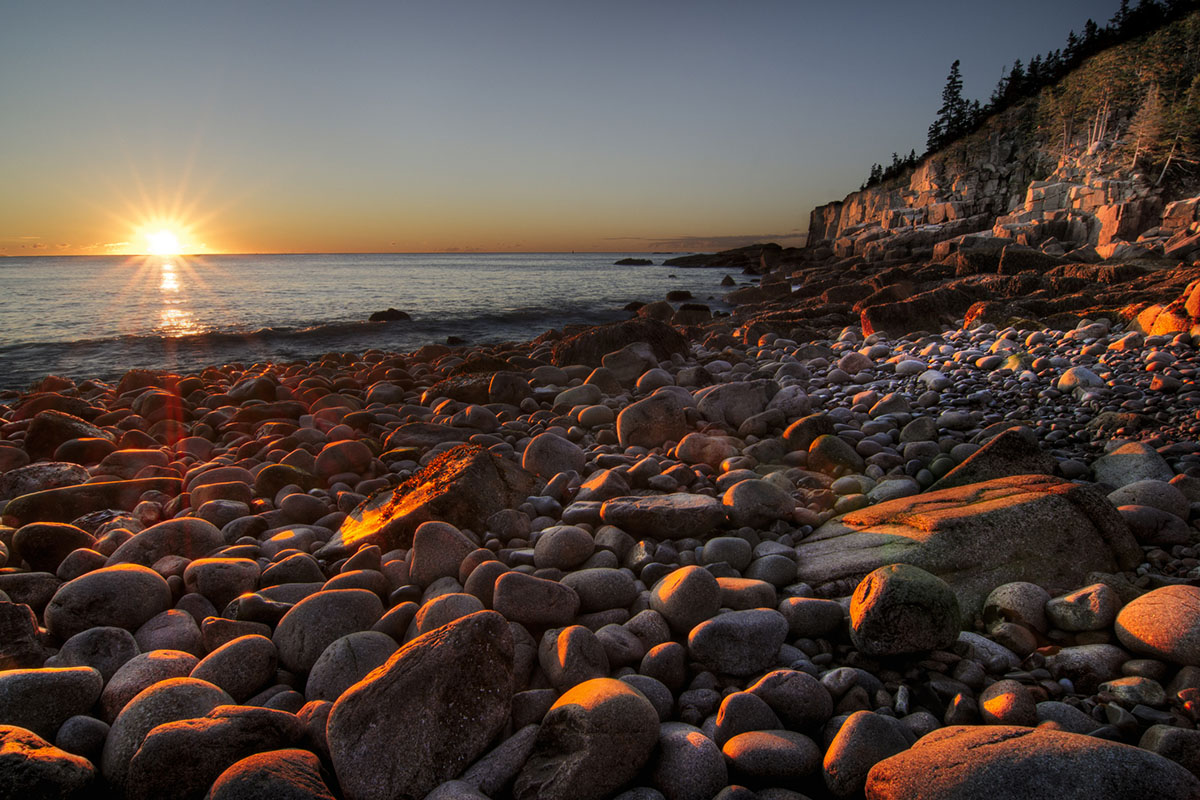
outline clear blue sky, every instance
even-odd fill
[[[811,207],[855,190],[874,161],[887,162],[893,152],[921,151],[951,62],[961,59],[967,96],[986,100],[1006,64],[1058,47],[1090,17],[1103,24],[1117,8],[1116,0],[864,2],[521,2],[265,2],[258,0],[187,2],[0,2],[0,253],[138,250],[149,227],[170,227],[186,245],[221,251],[629,250],[710,248],[757,238],[781,239],[804,230]]]

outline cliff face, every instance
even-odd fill
[[[1158,175],[1134,170],[1130,152],[1137,150],[1134,119],[1144,96],[1171,80],[1176,116],[1188,111],[1186,89],[1200,69],[1181,56],[1172,61],[1168,51],[1182,44],[1200,47],[1200,13],[1176,23],[1144,40],[1119,46],[1089,60],[1057,86],[989,118],[980,130],[929,156],[905,178],[849,194],[845,199],[815,208],[810,216],[807,246],[816,259],[858,257],[867,262],[932,256],[937,243],[956,242],[964,234],[995,240],[995,247],[1012,241],[1083,261],[1172,255],[1179,238],[1195,233],[1195,202],[1171,204],[1181,197],[1181,186],[1155,186]],[[937,248],[942,255],[957,249],[953,244]]]

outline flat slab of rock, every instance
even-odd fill
[[[411,547],[416,528],[422,523],[435,520],[448,522],[460,528],[482,531],[487,519],[496,512],[516,506],[532,493],[538,482],[534,475],[478,446],[460,445],[439,456],[399,487],[374,495],[352,511],[333,538],[317,555],[323,558],[335,558],[352,553],[365,544],[376,544],[384,551]]]
[[[676,493],[659,496],[614,498],[605,502],[601,508],[601,518],[605,523],[618,527],[635,536],[644,535],[659,539],[679,539],[699,537],[715,528],[727,519],[725,509],[719,500],[708,496],[684,493]]]
[[[183,482],[180,478],[157,477],[122,481],[115,481],[69,486],[36,492],[12,498],[3,509],[3,517],[13,517],[17,526],[37,521],[68,522],[93,511],[108,509],[132,510],[145,491],[160,491],[171,496],[179,494]]]
[[[979,613],[989,591],[1003,584],[1018,581],[1035,583],[1058,595],[1084,584],[1089,571],[1110,572],[1135,568],[1143,554],[1127,525],[1098,488],[1043,475],[1020,475],[896,499],[847,514],[826,523],[797,546],[799,580],[812,584],[822,596],[847,596],[867,573],[886,565],[900,563],[915,565],[945,580],[955,592],[964,615]]]
[[[1022,800],[1035,797],[1052,797],[1058,800],[1096,800],[1101,797],[1128,800],[1181,800],[1200,796],[1200,781],[1183,767],[1156,754],[1131,746],[1067,732],[1012,726],[950,726],[926,735],[908,750],[876,764],[867,776],[866,797],[872,800],[906,800],[917,797],[932,800],[984,797],[994,800]]]

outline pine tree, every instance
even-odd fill
[[[1020,99],[1024,92],[1027,78],[1025,69],[1020,59],[1017,59],[1014,63],[1007,78],[1005,86],[1005,98],[1006,104],[1010,104]]]
[[[1129,4],[1129,0],[1121,0],[1119,8],[1109,22],[1109,28],[1118,34],[1128,25],[1130,16]]]
[[[938,116],[929,129],[927,140],[928,150],[933,151],[964,134],[969,126],[969,105],[962,95],[963,84],[960,69],[960,60],[955,60],[952,65],[942,95],[942,105],[939,109]]]
[[[1071,30],[1068,36],[1066,47],[1063,52],[1063,59],[1068,64],[1073,65],[1078,57],[1081,44],[1079,39],[1074,30]]]

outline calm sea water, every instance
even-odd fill
[[[49,372],[70,377],[111,379],[134,367],[193,371],[212,364],[312,357],[329,351],[354,352],[374,347],[403,352],[456,335],[471,344],[526,340],[568,323],[596,324],[629,317],[622,307],[633,300],[657,301],[672,289],[689,290],[698,301],[720,308],[722,270],[663,268],[660,255],[650,267],[614,266],[619,254],[473,254],[269,255],[182,257],[72,257],[0,258],[0,388],[21,389]],[[391,307],[410,313],[411,322],[367,323],[370,313]]]

